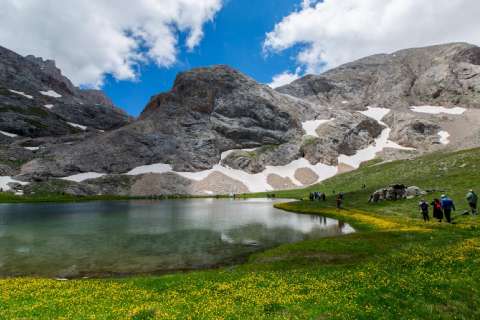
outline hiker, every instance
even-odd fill
[[[475,192],[471,189],[467,195],[466,196],[467,201],[472,211],[472,215],[477,215],[477,207],[478,197]]]
[[[342,208],[343,198],[343,193],[340,193],[337,195],[336,202],[337,209],[341,209]]]
[[[446,219],[448,223],[451,223],[451,212],[456,210],[455,207],[453,200],[452,200],[446,195],[442,195],[441,200],[441,205]]]
[[[440,200],[436,198],[435,198],[431,204],[433,208],[433,217],[437,219],[438,219],[439,222],[442,222],[443,216],[443,212]]]
[[[421,211],[424,221],[425,222],[426,222],[430,221],[429,216],[429,206],[427,202],[423,199],[422,199],[419,204],[419,207]]]

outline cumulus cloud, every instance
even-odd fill
[[[277,52],[300,45],[301,49],[297,56],[297,63],[306,66],[308,73],[317,73],[322,70],[372,54],[393,51],[409,47],[414,47],[451,42],[468,42],[480,45],[480,18],[480,2],[476,0],[333,0],[318,1],[303,0],[301,8],[282,19],[266,37],[264,44],[265,49]]]
[[[203,25],[208,21],[212,20],[222,5],[222,0],[105,0],[83,1],[47,0],[0,0],[0,44],[23,55],[30,54],[55,59],[57,64],[74,83],[95,86],[100,85],[105,74],[111,74],[116,78],[122,80],[136,78],[136,65],[142,62],[153,61],[160,66],[167,67],[175,63],[179,47],[183,45],[178,43],[179,32],[187,32],[185,47],[189,50],[194,49],[203,38]]]
[[[292,73],[288,71],[286,71],[280,74],[275,75],[272,79],[272,82],[268,85],[272,88],[274,89],[288,84],[301,77],[301,68],[297,68],[294,73]]]

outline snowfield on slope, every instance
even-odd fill
[[[59,94],[53,90],[48,90],[46,91],[40,91],[40,92],[42,95],[51,97],[56,98],[60,98],[63,96]]]
[[[14,138],[19,136],[16,134],[3,131],[0,131],[0,134],[2,134],[9,137]]]
[[[29,183],[16,180],[9,176],[0,176],[0,188],[4,191],[9,191],[11,188],[7,185],[10,183],[18,183],[22,185],[26,185]]]
[[[92,172],[88,172],[86,173],[82,173],[66,177],[61,178],[61,179],[69,181],[78,182],[82,182],[86,180],[99,178],[106,175],[107,174],[101,173]]]
[[[74,123],[68,122],[67,123],[71,126],[77,128],[78,128],[85,131],[87,128],[87,126],[82,125]]]
[[[448,108],[440,106],[411,106],[410,109],[415,112],[419,113],[436,114],[436,115],[440,114],[461,115],[466,111],[466,109],[460,107]]]
[[[8,90],[11,92],[17,94],[29,99],[34,99],[34,97],[30,95],[26,94],[23,92],[10,89]]]

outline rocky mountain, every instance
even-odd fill
[[[390,54],[380,54],[364,58],[341,66],[319,75],[309,75],[297,80],[290,84],[277,89],[280,92],[323,105],[346,110],[361,110],[367,106],[388,108],[392,110],[387,119],[387,123],[394,128],[393,139],[411,147],[430,150],[444,119],[430,116],[426,117],[418,113],[412,113],[411,106],[441,106],[452,107],[459,106],[473,110],[470,118],[477,118],[477,110],[480,106],[480,48],[466,43],[453,43],[449,44],[403,50]],[[470,136],[465,132],[458,132],[462,140]],[[479,128],[474,126],[467,129],[477,132]]]
[[[127,118],[115,124],[117,111],[100,92],[79,90],[63,77],[53,63],[32,57],[21,58],[26,61],[27,76],[11,81],[1,80],[6,92],[3,99],[17,99],[16,107],[20,109],[23,100],[33,103],[57,103],[58,107],[39,109],[48,112],[41,125],[46,131],[41,134],[25,134],[18,122],[4,131],[22,136],[3,135],[0,140],[8,152],[0,153],[0,175],[28,184],[18,187],[29,193],[41,189],[78,194],[158,195],[163,194],[213,194],[233,192],[250,192],[298,187],[312,184],[346,170],[353,170],[363,162],[379,157],[384,161],[406,158],[446,148],[454,149],[480,146],[480,48],[467,44],[455,43],[371,56],[330,70],[320,75],[309,75],[276,90],[257,82],[238,71],[223,65],[195,69],[179,74],[171,90],[153,97],[137,120],[129,123]],[[98,129],[113,129],[103,133],[93,129],[74,134],[61,132],[60,124],[72,121],[66,117],[77,113],[68,110],[69,106],[80,109],[76,123]],[[88,123],[81,116],[89,113],[82,106],[98,106],[97,115]],[[49,89],[63,98],[38,93]],[[42,70],[43,77],[38,75],[29,68]],[[25,119],[34,116],[22,114]]]
[[[153,97],[137,121],[121,128],[67,147],[50,150],[50,156],[37,160],[22,169],[22,174],[27,175],[60,177],[83,172],[124,173],[138,166],[155,163],[168,163],[177,171],[197,171],[209,169],[220,161],[221,153],[227,150],[259,147],[266,145],[281,145],[290,141],[300,139],[303,133],[301,122],[307,119],[315,117],[318,113],[312,104],[280,94],[265,85],[261,85],[244,75],[226,66],[217,66],[210,68],[202,68],[183,73],[178,76],[171,91]]]
[[[82,90],[74,86],[61,72],[55,65],[55,61],[30,56],[24,57],[0,46],[0,131],[27,137],[61,136],[81,132],[84,127],[100,130],[110,130],[118,128],[128,123],[131,119],[120,109],[115,107],[109,98],[100,91],[96,90]]]

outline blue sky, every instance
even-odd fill
[[[190,51],[185,46],[185,35],[181,35],[179,43],[179,50],[176,63],[168,68],[162,68],[152,63],[140,66],[139,79],[135,83],[129,80],[119,81],[108,75],[102,89],[112,98],[115,104],[121,107],[130,114],[136,116],[141,112],[151,96],[161,92],[170,90],[177,73],[196,67],[217,64],[227,64],[241,71],[262,83],[270,83],[273,76],[288,70],[293,72],[296,67],[294,48],[275,54],[263,55],[262,48],[266,33],[271,31],[279,21],[293,11],[299,9],[301,1],[295,0],[227,0],[213,21],[204,25],[204,37],[197,47]]]

